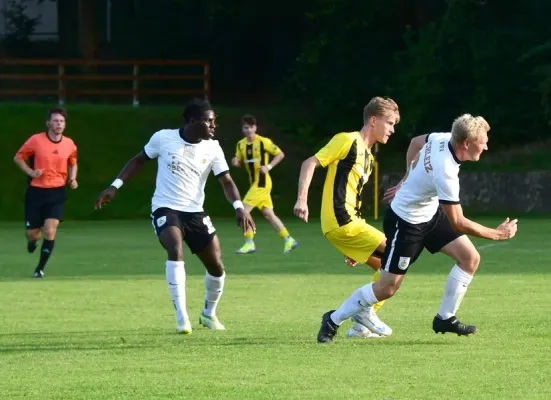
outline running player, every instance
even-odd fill
[[[216,317],[216,309],[223,292],[225,277],[219,240],[210,218],[203,210],[205,194],[203,190],[211,170],[222,185],[226,197],[236,210],[237,223],[243,231],[255,229],[254,223],[241,201],[239,192],[230,175],[223,151],[217,140],[212,140],[216,126],[214,112],[209,103],[196,100],[186,106],[183,115],[185,126],[180,129],[167,129],[156,132],[145,146],[143,150],[129,161],[111,185],[99,195],[96,201],[96,210],[112,200],[125,181],[136,175],[149,160],[157,159],[158,167],[155,191],[152,200],[152,222],[160,242],[167,252],[166,275],[168,286],[176,311],[177,333],[191,334],[192,326],[187,312],[185,285],[186,277],[182,244],[184,240],[192,253],[196,254],[206,268],[205,283],[205,299],[204,308],[198,321],[201,325],[214,330],[225,330],[224,326]]]
[[[339,133],[332,138],[327,145],[315,155],[307,159],[302,165],[299,181],[298,197],[294,210],[295,215],[307,223],[309,214],[307,203],[308,191],[315,168],[320,167],[328,167],[323,191],[321,217],[322,233],[331,244],[346,257],[348,264],[366,263],[376,271],[373,280],[379,279],[378,271],[381,266],[381,257],[385,248],[386,241],[383,233],[371,226],[361,217],[362,199],[362,191],[372,171],[374,160],[371,150],[375,142],[386,143],[394,132],[394,127],[400,120],[398,105],[390,98],[374,97],[365,107],[363,113],[363,126],[360,131]],[[348,337],[371,337],[388,336],[392,334],[392,329],[382,322],[375,313],[382,303],[360,315],[351,315],[356,323],[348,332]]]
[[[62,108],[53,108],[48,111],[46,123],[47,132],[38,133],[30,137],[19,150],[15,156],[14,161],[23,172],[29,176],[29,183],[25,197],[25,213],[27,244],[28,253],[33,253],[36,249],[42,233],[43,238],[39,262],[33,274],[34,278],[43,278],[46,265],[54,249],[56,233],[64,212],[64,205],[67,197],[64,186],[68,183],[71,189],[77,189],[77,148],[71,139],[63,135],[66,125],[67,112]]]
[[[286,228],[274,212],[274,208],[271,196],[272,182],[269,171],[282,161],[284,154],[282,150],[268,138],[258,135],[256,119],[250,115],[245,115],[242,119],[242,130],[245,137],[237,143],[235,156],[232,160],[232,166],[239,167],[245,163],[251,186],[243,201],[246,211],[250,212],[254,208],[258,208],[264,217],[269,221],[273,228],[284,241],[284,253],[286,254],[292,251],[298,244],[290,235]],[[254,233],[251,229],[245,232],[245,244],[235,253],[240,254],[254,253],[256,249],[254,242]],[[269,162],[270,154],[274,158]]]
[[[455,120],[450,133],[434,133],[414,138],[408,151],[409,169],[400,188],[392,190],[384,197],[392,202],[385,215],[383,224],[388,245],[382,258],[383,268],[381,279],[357,290],[335,311],[330,311],[324,314],[317,340],[325,342],[332,342],[340,324],[348,318],[373,307],[377,302],[390,298],[399,289],[409,267],[414,263],[425,248],[431,253],[441,252],[453,258],[456,263],[448,277],[439,311],[433,320],[433,330],[437,333],[453,332],[459,335],[468,335],[478,332],[475,326],[462,324],[456,317],[456,313],[479,265],[481,257],[467,235],[493,240],[508,240],[516,234],[517,220],[506,220],[495,229],[488,228],[466,218],[463,213],[459,198],[460,188],[458,174],[463,161],[478,161],[483,151],[487,150],[489,124],[482,118],[465,114]]]

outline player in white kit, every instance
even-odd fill
[[[205,277],[205,304],[199,320],[200,324],[210,329],[217,330],[225,329],[216,316],[216,308],[224,289],[225,273],[222,261],[220,244],[210,217],[203,211],[205,183],[211,171],[217,177],[223,188],[226,197],[236,210],[237,223],[244,231],[256,229],[250,215],[244,209],[239,192],[229,173],[229,169],[222,149],[218,141],[213,139],[215,128],[215,114],[208,102],[196,100],[186,106],[183,115],[185,126],[180,129],[164,129],[155,133],[141,152],[129,161],[112,184],[97,197],[96,210],[111,201],[122,184],[138,173],[146,162],[156,158],[158,162],[156,187],[152,200],[152,222],[161,244],[167,252],[166,277],[169,289],[176,311],[177,333],[189,334],[193,331],[187,311],[185,287],[186,273],[184,268],[183,247],[184,240],[191,251],[197,255],[207,270]]]
[[[324,342],[331,342],[343,321],[394,295],[399,288],[409,267],[414,263],[425,248],[431,253],[442,252],[457,261],[447,280],[440,308],[433,321],[433,330],[437,333],[453,332],[459,335],[469,335],[477,332],[477,327],[460,323],[455,315],[480,262],[479,254],[467,235],[493,240],[508,240],[516,234],[517,220],[506,220],[494,230],[465,218],[459,200],[460,188],[458,175],[462,161],[478,161],[483,151],[487,150],[489,124],[482,118],[465,114],[454,120],[451,133],[433,133],[412,139],[407,158],[408,171],[402,183],[385,193],[385,199],[392,201],[385,215],[383,224],[387,246],[382,258],[382,274],[380,279],[357,290],[335,311],[329,311],[324,315],[318,337],[325,338]]]

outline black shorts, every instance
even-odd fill
[[[203,212],[185,212],[173,210],[169,208],[158,208],[151,215],[154,228],[158,237],[166,227],[173,226],[178,227],[182,232],[184,240],[191,251],[194,254],[205,249],[211,242],[216,233],[216,231],[208,215]]]
[[[54,188],[40,188],[32,186],[29,186],[25,195],[25,204],[24,208],[26,229],[35,229],[43,227],[45,219],[56,219],[60,221],[62,220],[64,212],[64,207],[67,196],[64,187]]]
[[[437,212],[429,222],[417,224],[411,224],[400,218],[389,206],[384,217],[383,227],[387,242],[385,251],[382,258],[382,266],[383,270],[395,274],[402,275],[406,274],[408,267],[414,263],[425,248],[432,254],[439,252],[442,248],[462,235],[455,232],[448,218],[443,209],[439,207]]]

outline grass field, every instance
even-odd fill
[[[232,253],[242,243],[234,222],[215,219],[225,254],[227,285],[217,313],[228,331],[211,333],[196,324],[203,302],[203,269],[194,256],[187,256],[188,304],[195,331],[188,337],[175,335],[173,310],[164,277],[164,256],[148,221],[116,222],[66,222],[61,228],[45,281],[30,279],[37,255],[26,255],[22,224],[0,223],[0,398],[79,399],[329,399],[354,398],[377,399],[436,399],[477,398],[500,399],[551,399],[549,350],[551,346],[550,238],[551,220],[521,220],[517,237],[506,243],[476,241],[482,256],[480,271],[470,287],[459,315],[465,322],[479,325],[480,334],[468,338],[433,334],[430,323],[439,305],[446,276],[453,263],[444,256],[423,255],[409,273],[402,290],[381,309],[380,317],[394,329],[393,337],[382,339],[348,339],[343,336],[350,323],[346,323],[334,345],[320,345],[314,342],[322,313],[339,305],[353,290],[369,280],[370,274],[366,268],[349,268],[321,236],[317,220],[309,224],[287,223],[290,230],[301,243],[293,253],[284,257],[280,241],[267,225],[259,222],[256,255],[239,256]],[[498,220],[480,220],[495,225]]]

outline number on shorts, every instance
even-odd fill
[[[213,225],[209,216],[205,216],[203,219],[203,222],[205,226],[206,226],[208,230],[208,234],[213,234],[211,233],[215,232],[215,229]]]

